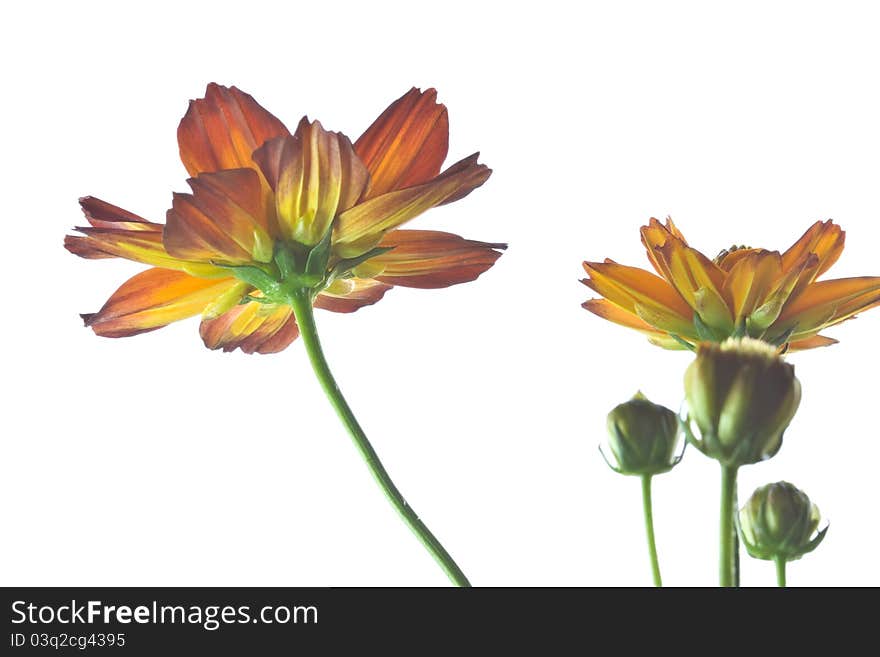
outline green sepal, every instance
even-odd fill
[[[314,276],[319,275],[323,278],[326,273],[331,251],[331,247],[332,225],[326,232],[324,236],[318,244],[311,248],[306,263],[305,270],[305,274]]]
[[[261,268],[253,265],[226,265],[211,263],[219,267],[229,270],[236,278],[266,293],[272,290],[277,289],[278,283],[271,275]]]
[[[717,334],[714,330],[703,321],[699,314],[695,312],[693,316],[693,324],[698,336],[702,341],[719,342],[726,338],[726,335],[722,337]]]
[[[376,247],[363,254],[352,258],[343,259],[336,263],[333,270],[333,277],[341,277],[346,273],[363,263],[372,258],[380,255],[392,250],[395,247]]]
[[[296,258],[292,251],[285,245],[279,242],[276,245],[273,259],[279,271],[280,279],[284,280],[297,271]]]
[[[669,336],[687,349],[691,351],[696,351],[696,346],[679,336],[678,334],[670,333]]]

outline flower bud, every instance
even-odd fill
[[[817,532],[820,519],[819,509],[810,500],[807,495],[788,482],[778,482],[758,488],[739,512],[739,527],[741,539],[749,554],[753,557],[766,560],[783,559],[787,561],[795,560],[815,549],[824,538],[828,526]]]
[[[631,400],[615,407],[607,416],[608,444],[611,453],[612,461],[606,460],[611,468],[622,474],[635,475],[653,475],[668,471],[680,461],[681,456],[677,455],[680,433],[680,422],[675,412],[663,406],[652,403],[639,392]]]
[[[786,364],[772,345],[750,338],[731,338],[721,343],[699,343],[696,357],[685,373],[685,389],[688,408],[687,437],[701,452],[727,466],[736,467],[765,460],[776,454],[782,443],[783,433],[793,418],[800,401],[800,385],[790,364]],[[699,438],[691,430],[691,423],[699,429]]]

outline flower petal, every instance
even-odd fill
[[[448,151],[448,115],[445,106],[436,102],[437,93],[435,89],[423,91],[413,88],[389,106],[355,143],[355,150],[370,172],[370,182],[365,192],[364,199],[371,198],[391,191],[424,183],[439,173]]]
[[[803,259],[806,254],[815,253],[819,260],[819,265],[810,282],[824,273],[837,261],[844,248],[845,232],[831,221],[822,222],[818,221],[811,226],[798,241],[789,248],[782,256],[783,269],[787,270]]]
[[[268,232],[266,210],[259,176],[253,169],[235,169],[200,175],[188,181],[194,194],[174,194],[173,208],[168,211],[164,234],[164,244],[170,254],[179,258],[201,261],[222,261],[234,264],[271,261],[273,252],[273,241]]]
[[[607,261],[603,263],[585,262],[584,267],[590,278],[582,282],[617,306],[630,313],[641,317],[647,321],[647,317],[652,318],[648,323],[661,331],[689,336],[694,331],[691,319],[693,312],[676,291],[667,281],[644,270]],[[647,313],[639,311],[639,308],[646,309]]]
[[[387,233],[380,243],[380,247],[392,247],[391,251],[386,252],[367,261],[366,266],[380,271],[375,277],[379,280],[394,285],[419,288],[440,288],[474,280],[493,265],[507,245],[468,240],[453,234],[436,231],[412,230],[396,230]]]
[[[326,289],[320,293],[314,303],[314,307],[340,313],[351,313],[365,306],[374,304],[381,299],[392,286],[374,279],[355,278],[339,279],[335,281]]]
[[[666,276],[666,271],[664,270],[655,250],[665,245],[668,240],[677,240],[686,246],[687,243],[683,235],[675,225],[670,217],[667,217],[665,225],[655,218],[651,217],[647,226],[643,226],[640,231],[642,242],[646,249],[649,259],[657,272],[662,276]]]
[[[289,134],[283,123],[262,107],[249,95],[234,87],[228,88],[211,82],[207,87],[204,98],[192,101],[178,128],[178,137],[181,159],[189,174],[194,177],[200,173],[239,168],[255,168],[251,158],[253,151],[272,138]]]
[[[206,279],[190,276],[184,272],[160,268],[151,268],[132,277],[117,290],[97,313],[83,315],[85,325],[91,327],[96,334],[105,337],[125,337],[157,329],[170,323],[199,314],[215,299],[237,283],[235,278],[215,279]]]
[[[267,304],[252,301],[245,304],[236,305],[216,318],[203,318],[200,328],[200,334],[206,346],[211,349],[220,349],[229,353],[237,348],[248,354],[255,353],[267,354],[280,352],[292,343],[300,334],[290,306]]]
[[[91,226],[74,228],[83,235],[66,235],[64,245],[72,253],[89,259],[119,257],[167,269],[175,269],[206,278],[227,276],[226,272],[214,266],[175,258],[166,252],[162,238],[164,225],[151,222],[120,208],[93,197],[85,197],[79,200],[83,210]]]
[[[789,342],[788,351],[789,352],[801,351],[821,347],[830,346],[838,343],[838,340],[820,335],[814,335],[814,336]]]
[[[491,170],[484,165],[477,163],[478,153],[455,164],[427,183],[385,194],[358,204],[340,215],[335,226],[334,248],[341,257],[355,257],[375,247],[386,232],[406,222],[432,207],[462,198],[484,183],[491,174]]]
[[[722,290],[733,311],[734,318],[736,323],[751,315],[753,311],[763,305],[776,286],[783,270],[780,253],[761,250],[751,250],[737,259],[728,271]]]
[[[582,304],[582,307],[598,316],[617,324],[648,334],[659,336],[666,335],[666,333],[654,327],[643,320],[636,315],[605,299],[594,299],[588,300]]]
[[[324,130],[319,121],[311,122],[303,118],[294,135],[273,139],[254,152],[254,159],[274,192],[278,234],[289,240],[308,245],[317,244],[323,238],[337,214],[351,207],[361,195],[368,178],[368,172],[345,135]]]
[[[855,278],[836,279],[814,283],[808,287],[800,296],[794,299],[784,307],[774,327],[785,329],[794,328],[794,336],[810,333],[838,323],[880,303],[880,277],[857,277]]]
[[[700,252],[688,246],[678,239],[669,239],[661,246],[654,248],[659,268],[680,294],[708,326],[726,331],[733,330],[733,316],[721,292],[726,273]]]

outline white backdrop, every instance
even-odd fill
[[[496,173],[466,200],[425,214],[416,225],[509,244],[511,249],[478,282],[439,291],[396,289],[378,304],[348,316],[319,312],[318,321],[331,366],[397,484],[477,585],[649,585],[637,480],[613,475],[596,452],[608,410],[640,388],[653,400],[678,408],[688,354],[665,352],[583,310],[582,260],[606,258],[646,267],[637,229],[651,216],[672,216],[692,243],[711,255],[734,242],[784,249],[816,219],[834,218],[848,231],[848,247],[831,276],[880,274],[880,94],[877,86],[880,18],[869,3],[710,3],[251,2],[139,6],[128,3],[19,3],[5,10],[1,39],[5,298],[3,306],[0,584],[17,585],[444,585],[447,580],[381,495],[317,385],[299,342],[278,356],[211,353],[200,344],[196,319],[127,340],[101,339],[82,327],[77,313],[95,311],[138,264],[78,259],[61,248],[64,232],[82,221],[76,198],[89,193],[160,221],[174,191],[186,191],[174,133],[189,98],[200,97],[208,81],[238,85],[292,127],[304,113],[354,137],[409,86],[436,86],[451,115],[450,159],[479,150]],[[803,403],[777,458],[741,471],[741,498],[759,484],[786,478],[807,491],[833,524],[823,546],[788,570],[792,585],[878,585],[876,341],[880,310],[828,332],[842,344],[791,357],[804,388]],[[680,467],[654,483],[658,544],[667,584],[710,585],[716,582],[718,465],[691,449]],[[744,585],[773,584],[772,564],[744,559]]]

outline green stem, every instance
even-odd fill
[[[662,581],[655,541],[652,506],[651,475],[643,475],[641,480],[642,482],[642,491],[643,507],[647,540],[654,584],[657,587],[662,587]]]
[[[323,389],[361,454],[374,478],[397,511],[455,585],[462,587],[470,586],[468,579],[439,541],[419,518],[417,514],[406,501],[391,479],[343,396],[330,370],[322,349],[315,324],[311,296],[307,290],[300,290],[291,295],[290,301],[304,345],[314,371]]]
[[[778,587],[786,587],[786,561],[784,557],[776,557],[774,560],[776,565],[777,583]]]
[[[731,587],[735,585],[734,562],[734,504],[736,489],[737,468],[733,466],[722,465],[721,483],[720,532],[719,536],[720,542],[719,567],[720,587]]]

